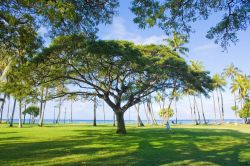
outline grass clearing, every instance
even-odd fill
[[[100,125],[96,127],[84,124],[75,124],[71,125],[47,125],[41,128],[40,127],[25,125],[23,129],[16,128],[12,128],[2,125],[0,128],[0,161],[1,165],[144,165],[211,165],[224,165],[228,166],[245,165],[250,165],[250,126],[244,125],[224,125],[204,126],[182,125],[174,126],[174,134],[168,134],[164,128],[160,127],[146,127],[138,128],[131,125],[127,126],[128,135],[119,135],[115,134],[115,128],[109,125]]]

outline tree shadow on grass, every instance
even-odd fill
[[[250,134],[238,132],[234,130],[216,129],[211,129],[183,128],[175,129],[175,134],[168,134],[164,128],[128,128],[128,134],[123,136],[114,134],[111,127],[92,128],[79,126],[79,128],[72,129],[70,134],[66,134],[59,138],[53,138],[48,137],[48,140],[38,141],[28,137],[26,142],[17,142],[21,138],[10,137],[12,140],[9,144],[0,139],[0,161],[2,165],[144,165],[224,165],[228,166],[243,165],[250,165]],[[57,129],[49,128],[51,131]]]

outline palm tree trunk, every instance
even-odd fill
[[[234,104],[235,108],[236,110],[237,109],[236,96],[235,92],[233,93],[234,97]],[[235,116],[237,119],[237,111],[235,110]],[[237,124],[237,121],[236,122]]]
[[[16,104],[16,99],[14,99],[14,101],[12,113],[10,121],[10,127],[13,127],[13,123],[14,115]]]
[[[190,99],[190,95],[188,94],[189,105],[190,107],[191,116],[192,120],[196,122],[196,117],[194,117],[193,112],[191,101]]]
[[[116,124],[116,115],[114,111],[113,118],[113,125],[115,128]]]
[[[64,115],[64,125],[66,122],[66,108],[65,106]]]
[[[7,117],[7,121],[9,124],[9,117],[10,105],[10,98],[9,96],[8,104]]]
[[[42,127],[43,125],[45,111],[46,105],[46,100],[48,93],[48,87],[46,87],[46,90],[44,98],[43,106],[40,119],[39,120],[39,126]]]
[[[145,113],[147,120],[147,124],[150,124],[150,121],[147,109],[146,110],[145,101],[143,104]]]
[[[137,107],[135,104],[135,107],[137,111],[137,126],[140,127],[144,126],[144,125],[140,117],[140,113],[139,115],[140,110],[140,106],[138,103]]]
[[[216,89],[217,98],[218,106],[219,113],[220,117],[221,120],[222,118],[220,106],[220,101],[218,91],[218,89]]]
[[[176,125],[178,123],[177,120],[177,103],[176,105],[177,102],[175,97],[175,107],[176,119],[176,123],[175,121]]]
[[[216,106],[215,101],[214,92],[212,96],[213,97],[213,101],[214,113],[215,119],[215,123],[217,123],[216,112]]]
[[[22,102],[23,101],[19,100],[19,128],[22,128]]]
[[[97,100],[95,95],[94,100],[94,113],[93,122],[93,126],[96,126],[96,114],[97,104]]]
[[[152,125],[158,125],[154,115],[154,113],[152,105],[151,100],[147,101],[148,112],[149,111],[152,123]]]
[[[195,96],[193,96],[193,108],[196,122],[196,126],[197,124],[198,126],[200,121],[197,120],[196,115],[196,109]],[[199,114],[197,112],[198,116],[199,118]],[[198,110],[197,109],[197,111],[198,111]]]
[[[103,113],[104,123],[106,123],[105,110],[105,102],[103,100]]]
[[[24,115],[23,124],[25,124],[26,118],[26,112]],[[24,110],[26,110],[26,105],[25,103]]]
[[[224,112],[223,99],[222,91],[220,90],[219,89],[221,100],[221,109],[222,117],[221,122],[224,123]]]
[[[2,119],[4,106],[7,95],[5,92],[4,95],[1,106],[0,111],[1,111],[0,114],[1,112],[0,119],[0,123],[2,123]]]
[[[61,110],[62,100],[61,102],[62,99],[60,97],[59,102],[59,110],[58,115],[56,120],[56,124],[58,124],[60,120],[60,116]]]
[[[204,124],[208,124],[207,123],[205,116],[203,104],[202,95],[200,93],[200,98],[201,106],[202,114],[204,122]]]
[[[198,116],[199,125],[200,123],[201,125],[201,121],[199,109],[195,96],[194,95],[194,99],[195,103]]]
[[[70,121],[72,124],[73,120],[73,117],[72,119],[73,115],[73,100],[71,100],[71,105],[70,112],[71,112],[70,117]]]

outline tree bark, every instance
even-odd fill
[[[218,91],[218,89],[216,89],[217,97],[218,106],[220,118],[221,120],[222,118],[220,106],[220,101]]]
[[[46,105],[46,100],[48,93],[48,87],[46,87],[46,90],[45,95],[43,100],[43,96],[42,98],[41,107],[42,111],[41,109],[41,115],[39,121],[39,126],[42,127],[43,125],[44,116]]]
[[[137,126],[140,127],[144,126],[144,125],[140,117],[140,113],[139,115],[140,109],[140,105],[138,103],[137,108],[135,104],[135,107],[137,111]]]
[[[59,102],[59,110],[58,115],[56,120],[56,124],[58,124],[60,120],[61,107],[62,101],[61,102],[62,99],[60,97]]]
[[[19,128],[22,128],[22,102],[23,101],[19,100]]]
[[[201,106],[202,114],[204,122],[204,124],[208,124],[207,123],[205,116],[203,104],[202,95],[200,93],[200,98]]]
[[[223,91],[219,90],[221,99],[221,114],[222,112],[221,122],[224,123],[224,104],[223,106],[224,102],[223,104],[223,97],[222,92]]]
[[[196,117],[196,107],[195,100],[195,96],[193,96],[194,98],[193,103],[193,107],[195,119],[196,125],[199,125],[199,122]],[[198,113],[197,112],[197,114],[198,114]]]
[[[119,134],[126,134],[126,131],[124,117],[124,113],[121,111],[115,111],[115,113],[117,120],[117,129],[116,133]]]
[[[13,127],[13,123],[14,115],[16,104],[16,99],[14,99],[13,108],[10,122],[10,127]]]
[[[217,123],[216,112],[216,106],[215,101],[214,92],[212,96],[213,98],[213,103],[214,109],[215,123]]]
[[[191,101],[190,99],[190,95],[188,94],[189,105],[190,107],[191,116],[192,120],[196,122],[196,117],[194,117],[193,112]]]
[[[96,126],[96,114],[97,104],[97,100],[95,95],[94,100],[94,113],[93,122],[93,126]]]
[[[147,123],[150,124],[150,119],[149,121],[148,113],[146,108],[145,103],[143,103],[145,114],[147,119]]]
[[[7,117],[7,121],[9,124],[9,117],[10,105],[10,96],[8,100],[8,104]]]
[[[104,124],[106,120],[105,115],[105,105],[104,104],[105,104],[103,100],[103,109],[104,122]]]
[[[114,112],[113,117],[113,125],[115,128],[116,124],[116,116]]]
[[[176,125],[178,123],[177,114],[177,102],[175,97],[175,107],[176,119],[176,123],[175,121]]]
[[[73,108],[73,100],[71,100],[71,109],[70,110],[71,112],[70,119],[71,124],[73,120],[72,121],[73,114],[72,116]]]
[[[4,96],[2,103],[1,108],[0,112],[1,111],[0,123],[2,123],[2,119],[4,106],[7,95],[5,93]]]

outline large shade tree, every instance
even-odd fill
[[[43,66],[50,66],[50,71],[44,75],[40,74],[30,74],[33,75],[38,75],[39,84],[42,84],[59,80],[65,83],[65,86],[74,86],[74,88],[69,88],[69,90],[56,95],[55,97],[59,97],[72,94],[84,96],[96,96],[102,99],[111,107],[115,114],[117,119],[117,133],[124,134],[126,133],[124,118],[125,111],[136,104],[142,102],[147,96],[156,91],[173,88],[175,81],[175,87],[182,88],[187,83],[195,89],[203,93],[207,92],[206,86],[212,81],[205,72],[195,72],[186,64],[185,60],[178,56],[177,52],[172,52],[168,47],[155,45],[137,46],[130,42],[124,41],[89,41],[82,35],[61,36],[54,40],[49,48],[45,49],[41,55],[35,61]],[[36,73],[36,70],[31,71]]]
[[[223,48],[226,48],[230,43],[234,43],[238,41],[237,34],[238,31],[243,31],[247,29],[249,25],[250,21],[250,4],[249,0],[190,0],[186,1],[182,0],[164,0],[166,1],[158,0],[133,0],[131,11],[136,15],[134,22],[136,23],[142,28],[157,26],[164,30],[168,35],[174,32],[181,34],[185,34],[189,35],[194,29],[192,27],[192,23],[198,20],[205,20],[215,13],[217,13],[218,21],[215,25],[211,27],[207,33],[207,38],[214,39],[216,43],[220,43]]]

